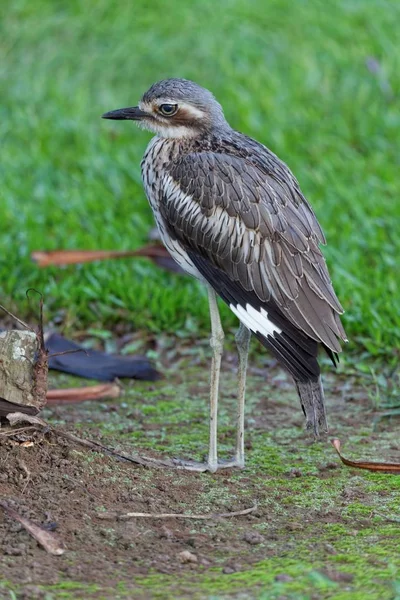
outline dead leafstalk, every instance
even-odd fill
[[[55,534],[44,529],[30,520],[21,515],[4,501],[0,499],[0,506],[9,517],[19,522],[37,541],[48,553],[57,556],[62,555],[65,551],[63,544]]]
[[[342,462],[347,466],[356,468],[382,472],[389,473],[400,473],[400,463],[395,463],[372,461],[355,461],[345,458],[341,453],[341,443],[339,439],[332,439],[331,442]]]

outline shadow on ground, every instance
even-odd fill
[[[268,374],[256,369],[250,374],[247,408],[247,468],[243,471],[224,471],[213,475],[141,468],[47,436],[37,435],[32,446],[26,447],[2,435],[0,494],[24,515],[57,530],[69,550],[61,557],[48,556],[20,525],[0,514],[0,550],[3,555],[0,598],[14,599],[209,598],[315,599],[390,600],[400,593],[399,523],[400,479],[394,475],[376,474],[342,467],[327,438],[314,444],[304,431],[302,415],[290,382],[282,372],[273,370]],[[53,408],[44,412],[44,417],[57,426],[126,452],[139,451],[151,456],[175,456],[201,459],[206,451],[208,376],[207,367],[179,364],[155,384],[135,383],[126,387],[121,400]],[[373,429],[374,414],[365,390],[339,375],[329,375],[326,380],[331,437],[340,437],[346,454],[356,458],[400,460],[397,424],[383,421],[378,430]],[[99,517],[104,511],[121,511],[205,513],[235,511],[251,506],[255,501],[259,507],[250,515],[221,520],[135,519],[128,521],[103,521]],[[232,364],[226,364],[222,392],[220,430],[221,454],[228,457],[234,441],[235,381]],[[60,376],[54,383],[71,384],[71,380]]]

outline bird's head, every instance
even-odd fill
[[[166,79],[153,84],[143,96],[138,106],[111,111],[104,114],[103,119],[134,120],[143,128],[147,129],[165,138],[174,138],[197,137],[213,130],[217,130],[229,127],[224,117],[222,108],[211,92],[191,81],[183,79]]]

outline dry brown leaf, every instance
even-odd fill
[[[375,462],[373,461],[356,461],[350,460],[344,457],[341,453],[341,443],[339,439],[334,439],[330,441],[344,464],[351,467],[373,471],[377,471],[389,473],[400,473],[400,463]]]
[[[56,250],[54,251],[34,251],[31,255],[32,260],[37,263],[39,267],[46,267],[52,265],[59,266],[71,264],[76,264],[108,259],[113,258],[120,258],[132,256],[135,256],[136,252],[132,251],[96,250],[98,251],[82,250]]]
[[[39,267],[58,266],[62,266],[74,264],[79,264],[96,261],[120,258],[135,257],[142,257],[149,258],[160,267],[173,272],[183,272],[171,256],[165,247],[159,243],[154,243],[142,247],[136,250],[121,251],[113,250],[66,250],[44,251],[35,251],[31,253],[31,258]]]
[[[34,251],[31,255],[32,260],[37,263],[39,267],[46,267],[52,265],[59,266],[71,264],[76,264],[108,259],[121,258],[140,256],[152,258],[170,256],[167,250],[162,245],[156,244],[150,244],[135,250],[122,251],[112,250],[66,250],[44,251]]]
[[[47,395],[47,402],[49,405],[53,405],[64,402],[73,403],[78,403],[90,400],[99,400],[105,398],[118,398],[121,393],[121,387],[116,383],[108,383],[76,388],[56,389],[48,390]]]

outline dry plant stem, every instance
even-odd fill
[[[39,343],[39,350],[37,360],[34,369],[34,391],[39,407],[45,406],[47,399],[48,375],[48,352],[45,347],[43,327],[43,296],[40,294],[39,313],[39,326],[37,336]],[[29,290],[27,292],[28,295]]]
[[[19,522],[37,541],[47,552],[53,555],[58,556],[64,553],[65,549],[62,543],[55,534],[45,530],[28,519],[22,516],[16,511],[7,505],[6,501],[0,500],[0,505],[8,516]]]
[[[254,504],[252,507],[238,511],[223,513],[199,514],[171,513],[148,513],[134,512],[118,514],[119,513],[102,513],[96,516],[101,519],[108,520],[116,519],[117,520],[127,520],[131,518],[154,518],[158,519],[169,518],[176,518],[208,520],[213,519],[236,517],[246,515],[251,513],[257,509],[257,504]]]

